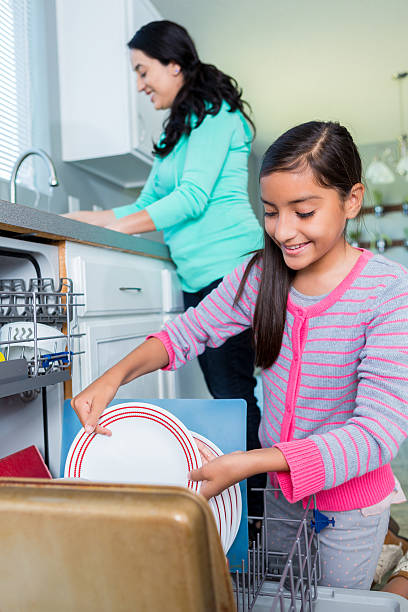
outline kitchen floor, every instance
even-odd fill
[[[405,494],[408,500],[408,440],[407,438],[401,447],[397,456],[392,463],[394,473],[400,482]],[[408,502],[400,504],[395,504],[391,506],[391,515],[398,523],[400,527],[400,534],[408,538]]]

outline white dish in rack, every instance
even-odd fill
[[[34,336],[35,324],[31,321],[16,321],[2,326],[0,330],[0,351],[9,359],[16,359],[24,357],[25,359],[30,360],[34,358]],[[39,355],[63,352],[67,350],[67,338],[56,328],[44,324],[36,323],[37,337],[37,351]],[[12,344],[8,344],[11,340]]]
[[[241,519],[242,507],[242,501],[239,483],[230,487],[210,500],[210,504],[218,527],[223,548],[226,554],[234,541],[239,529]],[[210,459],[215,458],[224,454],[212,441],[202,435],[195,432],[191,432],[205,458]]]

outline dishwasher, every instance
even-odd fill
[[[59,278],[58,246],[7,237],[0,237],[0,458],[33,444],[37,446],[52,474],[58,475],[62,416],[61,412],[64,396],[64,381],[70,380],[74,338],[78,338],[76,313],[80,295],[74,292],[72,281],[67,278]]]
[[[284,517],[270,517],[267,513],[267,496],[271,495],[282,494],[280,490],[272,488],[254,490],[263,492],[264,500],[264,517],[248,517],[254,520],[261,520],[262,526],[256,540],[249,549],[246,558],[242,560],[242,567],[231,574],[237,612],[408,612],[408,601],[396,595],[387,592],[325,587],[318,586],[320,575],[319,534],[322,529],[334,526],[329,512],[323,514],[316,509],[315,498],[310,498],[303,515],[299,520],[294,520],[296,535],[285,551],[274,551],[268,537],[268,529],[279,529],[279,523],[288,520]]]
[[[53,475],[58,477],[61,446],[63,383],[70,379],[70,369],[74,356],[81,353],[72,349],[78,345],[77,307],[82,306],[80,293],[75,293],[71,279],[59,277],[58,246],[1,236],[0,241],[0,351],[0,363],[0,458],[35,443]],[[389,593],[322,587],[318,586],[320,569],[319,546],[319,531],[327,525],[327,518],[316,510],[310,519],[310,510],[306,508],[303,517],[298,521],[296,537],[285,552],[273,551],[267,536],[267,526],[274,521],[274,528],[279,530],[279,521],[287,519],[264,516],[260,532],[242,561],[242,568],[231,573],[236,608],[238,612],[293,612],[298,611],[329,612],[408,611],[408,602]],[[33,330],[20,354],[13,349],[21,347],[21,342],[10,333],[5,337],[1,332],[17,322],[21,328]],[[53,350],[49,353],[39,352],[38,347],[47,340],[59,342],[62,336],[65,350]],[[49,337],[42,332],[44,325],[54,328],[59,335]],[[274,493],[274,489],[263,489],[266,510],[266,496]],[[11,353],[18,358],[10,359]]]

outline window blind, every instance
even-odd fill
[[[31,131],[32,117],[30,97],[30,55],[31,19],[30,2],[26,0],[0,0],[0,178],[9,180],[14,162],[22,151],[31,147]],[[26,183],[31,183],[31,164],[23,164],[19,177]]]

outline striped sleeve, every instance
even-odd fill
[[[256,266],[252,269],[247,279],[243,293],[238,303],[234,306],[234,299],[247,264],[246,262],[227,275],[219,285],[194,308],[190,308],[184,313],[165,325],[162,331],[156,335],[164,344],[169,355],[169,364],[166,369],[175,370],[202,353],[207,347],[214,348],[223,344],[227,339],[240,333],[251,326],[257,293]]]
[[[406,276],[389,287],[382,302],[375,310],[372,318],[366,329],[366,340],[360,354],[360,362],[357,369],[358,385],[354,409],[350,417],[342,426],[323,433],[309,436],[307,440],[296,440],[277,444],[286,457],[290,466],[290,474],[279,476],[282,485],[290,494],[288,498],[293,502],[320,490],[336,487],[353,478],[363,475],[389,463],[396,455],[401,444],[408,435],[408,404],[406,391],[408,380],[408,283]],[[302,442],[302,461],[297,461],[296,447]]]

